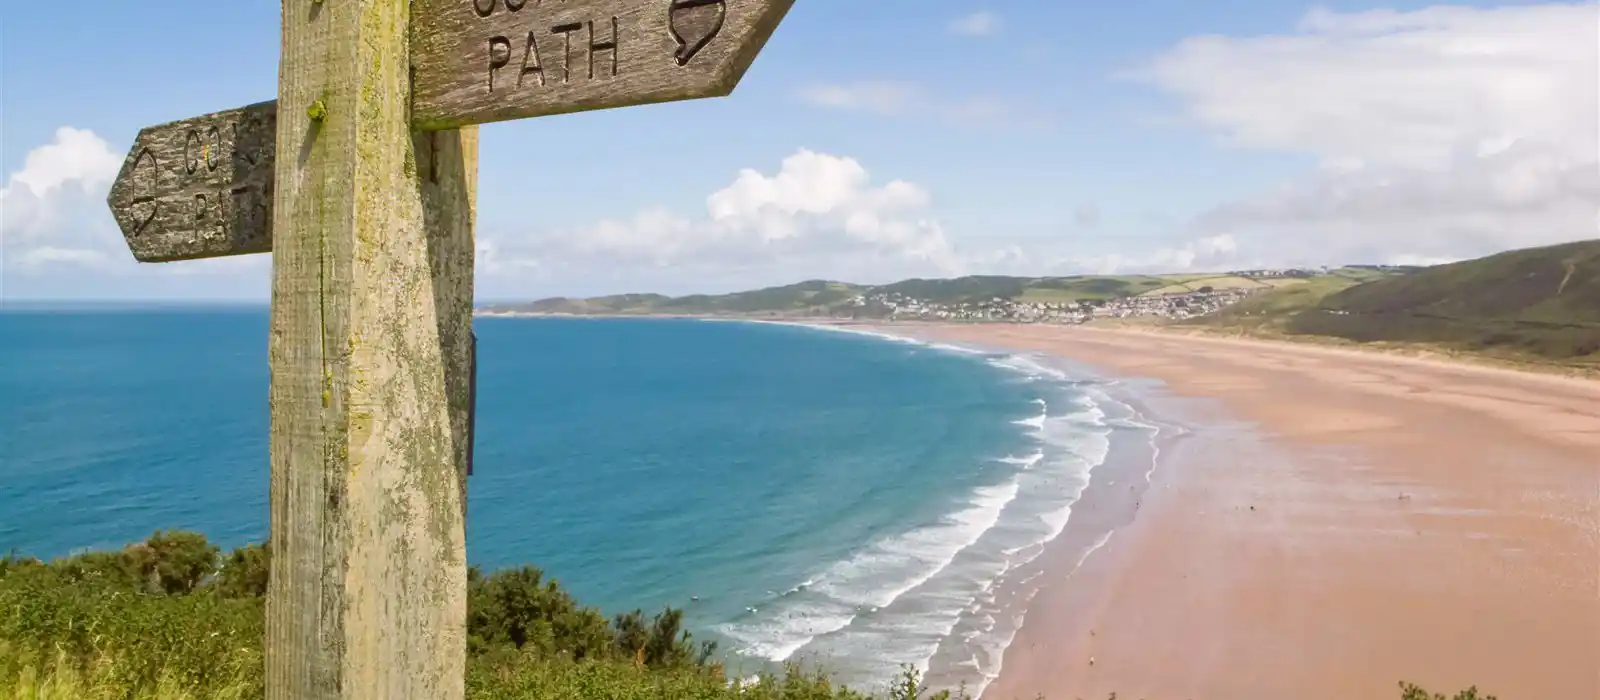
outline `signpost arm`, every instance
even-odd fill
[[[472,262],[470,169],[475,167],[475,135],[446,130],[432,135],[411,132],[408,0],[283,0],[283,38],[279,85],[272,246],[274,251],[270,357],[272,574],[267,603],[267,697],[271,700],[462,698],[465,649],[464,471]]]

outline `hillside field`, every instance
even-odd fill
[[[1214,315],[1184,322],[1189,325],[1271,335],[1324,337],[1359,343],[1414,345],[1520,360],[1600,368],[1600,239],[1511,251],[1473,260],[1431,267],[1398,276],[1329,275],[1248,298]]]

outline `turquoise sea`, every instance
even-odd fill
[[[605,612],[683,606],[698,637],[718,639],[733,666],[747,673],[783,659],[822,660],[852,683],[872,685],[887,678],[901,662],[919,664],[945,683],[966,682],[980,688],[996,671],[1030,594],[1018,588],[1040,574],[1033,561],[1064,527],[1094,468],[1112,458],[1144,459],[1155,431],[1109,385],[1035,358],[897,340],[869,333],[778,324],[679,320],[489,319],[477,319],[480,361],[476,472],[469,482],[468,548],[470,562],[488,568],[534,563]],[[87,548],[119,547],[161,528],[197,529],[227,547],[261,540],[267,532],[267,310],[179,309],[4,312],[0,318],[0,549],[50,558]]]

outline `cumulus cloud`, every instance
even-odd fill
[[[661,209],[644,210],[629,218],[603,221],[586,228],[508,236],[485,235],[479,246],[480,268],[487,274],[510,272],[545,274],[551,278],[602,275],[609,271],[672,270],[674,275],[705,281],[714,278],[743,279],[742,275],[771,275],[779,269],[784,278],[860,275],[877,278],[897,274],[960,274],[965,262],[930,213],[931,195],[919,186],[901,179],[877,183],[857,160],[801,149],[785,159],[774,173],[745,168],[726,186],[707,196],[703,212],[686,217]]]
[[[1433,7],[1417,11],[1309,12],[1292,35],[1241,38],[1213,36],[1190,38],[1152,60],[1139,74],[1180,99],[1187,119],[1238,147],[1310,154],[1323,163],[1319,172],[1274,191],[1222,206],[1195,221],[1195,235],[1230,234],[1246,249],[1273,259],[1443,260],[1470,257],[1501,249],[1595,237],[1600,193],[1600,48],[1595,36],[1600,10],[1593,3],[1494,8]]]
[[[267,255],[146,265],[135,263],[109,211],[105,197],[124,160],[101,137],[91,131],[64,126],[56,130],[51,141],[28,152],[20,169],[10,173],[0,194],[0,274],[5,280],[6,294],[79,295],[95,288],[102,295],[138,294],[134,288],[119,287],[135,280],[188,275],[218,275],[237,283],[241,270],[261,274],[271,265]],[[181,288],[162,292],[183,294]],[[200,294],[217,289],[195,290]]]
[[[990,36],[998,33],[1002,25],[1001,19],[995,14],[985,11],[979,11],[953,20],[948,26],[948,31],[953,34],[965,36]]]
[[[29,257],[23,249],[21,259],[34,261],[88,259],[84,256],[69,254],[63,245],[82,244],[82,238],[71,235],[88,223],[85,210],[98,198],[102,210],[105,192],[121,165],[121,158],[112,153],[105,141],[90,131],[61,126],[56,132],[52,141],[29,152],[21,170],[11,173],[0,193],[0,241],[10,247],[37,246],[46,251]]]
[[[1032,275],[1136,273],[1224,268],[1237,259],[1238,243],[1229,235],[1204,236],[1188,242],[1114,254],[1084,255],[1080,241],[1062,236],[989,237],[961,243],[949,237],[936,217],[932,194],[919,185],[902,180],[876,181],[858,160],[803,149],[784,159],[773,173],[747,168],[705,199],[704,211],[688,217],[657,208],[583,228],[507,235],[482,235],[477,248],[484,290],[510,290],[508,281],[573,290],[573,294],[626,290],[688,291],[729,290],[821,278],[873,283],[916,277],[943,277],[982,273]],[[1079,210],[1099,216],[1092,204]]]

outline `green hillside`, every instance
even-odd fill
[[[873,315],[873,307],[851,304],[859,298],[896,296],[935,304],[974,304],[997,299],[1020,302],[1065,303],[1108,300],[1154,294],[1191,292],[1206,289],[1267,289],[1303,283],[1305,278],[1262,279],[1227,273],[1199,274],[1041,277],[969,276],[950,279],[911,279],[883,285],[863,285],[821,280],[726,294],[671,297],[655,294],[629,294],[582,299],[554,298],[531,302],[485,305],[483,311],[565,314],[802,315]]]
[[[1600,239],[1512,251],[1477,259],[1422,269],[1408,274],[1367,280],[1324,277],[1297,288],[1287,288],[1254,296],[1214,316],[1191,323],[1297,335],[1334,337],[1357,342],[1419,343],[1449,349],[1560,362],[1600,363]]]

